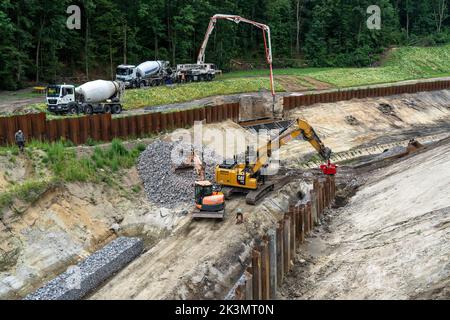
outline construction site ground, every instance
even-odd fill
[[[0,92],[0,114],[21,113],[35,112],[37,111],[29,106],[45,102],[45,95],[41,94],[33,93],[33,88],[27,88],[22,90],[14,91],[6,91]]]
[[[282,215],[283,206],[275,205],[268,211],[267,206],[280,199],[279,195],[272,198],[255,207],[247,207],[242,199],[228,203],[228,213],[238,206],[244,209],[245,225],[235,225],[234,216],[230,214],[225,222],[191,221],[178,232],[161,242],[125,269],[91,297],[93,299],[120,299],[135,298],[140,299],[155,298],[222,298],[225,291],[231,287],[237,276],[242,270],[241,260],[255,235],[262,228],[273,227],[277,215]],[[376,140],[389,135],[390,139],[404,139],[405,135],[419,137],[423,133],[421,128],[437,124],[436,132],[443,132],[448,125],[450,110],[445,98],[447,92],[419,94],[412,99],[420,100],[419,109],[408,107],[410,96],[371,100],[364,100],[334,104],[317,105],[308,109],[295,112],[289,116],[293,118],[300,116],[309,120],[330,147],[337,151],[352,149],[366,142]],[[290,168],[294,169],[298,156],[311,154],[310,146],[303,142],[294,141],[283,150],[281,157]],[[380,102],[391,105],[396,116],[384,112],[379,108]],[[345,122],[348,115],[353,115],[361,122],[356,126]],[[296,186],[307,187],[295,180],[289,187]],[[368,211],[369,221],[375,218]],[[390,198],[389,189],[383,197]],[[294,192],[285,190],[281,193],[289,194]],[[425,198],[433,202],[433,196]],[[235,126],[230,123],[221,127]],[[449,251],[448,247],[439,250]],[[308,173],[303,174],[308,177]]]
[[[45,280],[99,247],[117,234],[142,236],[147,240],[145,253],[90,295],[91,299],[223,298],[245,268],[252,241],[277,222],[291,201],[295,201],[299,190],[308,191],[312,177],[318,171],[301,169],[301,164],[313,158],[315,153],[305,141],[291,141],[280,153],[285,173],[291,174],[290,182],[273,193],[257,206],[249,206],[239,197],[227,202],[227,215],[224,221],[199,220],[194,222],[188,213],[192,206],[169,211],[147,201],[142,192],[132,197],[118,197],[115,193],[94,185],[78,184],[50,192],[18,216],[11,214],[3,217],[0,227],[8,237],[0,239],[2,257],[15,257],[0,272],[0,298],[17,298],[27,293]],[[449,280],[449,247],[443,239],[448,239],[448,190],[449,145],[444,144],[387,164],[361,169],[340,168],[341,188],[357,185],[356,194],[345,206],[332,210],[314,238],[301,249],[294,268],[280,290],[280,296],[286,298],[404,298],[449,296],[439,285]],[[285,116],[290,119],[303,117],[313,126],[326,145],[338,152],[356,153],[357,148],[433,135],[447,136],[450,123],[450,90],[372,99],[366,99],[316,105],[303,109],[297,109]],[[237,124],[228,121],[204,127],[220,131],[231,127],[253,137]],[[139,179],[135,168],[123,174],[124,187],[137,184]],[[244,224],[236,225],[234,216],[237,207],[244,211]],[[338,285],[332,283],[341,277],[351,277]],[[204,144],[216,149],[213,141],[205,139]],[[68,255],[67,245],[74,249]],[[366,289],[368,283],[377,289]],[[161,139],[170,139],[173,134],[169,134]],[[377,273],[377,282],[370,277]],[[225,150],[214,150],[221,155]]]
[[[343,168],[337,181],[347,186],[346,192],[340,191],[340,196],[344,198],[349,197],[347,205],[338,204],[335,208],[329,211],[322,224],[299,250],[295,258],[296,264],[285,280],[280,291],[280,297],[286,299],[450,299],[450,196],[450,138],[403,159],[377,163],[357,169]]]

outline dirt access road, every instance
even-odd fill
[[[33,93],[31,88],[27,88],[16,91],[0,91],[0,114],[23,113],[35,112],[37,111],[29,106],[39,103],[43,103],[45,100],[45,95],[41,94]]]
[[[298,263],[285,281],[280,292],[282,298],[291,299],[407,299],[436,298],[450,299],[450,139],[446,143],[398,162],[391,166],[373,171],[367,181],[345,207],[332,211],[329,217],[330,223],[322,226],[312,239],[301,248],[297,259]]]

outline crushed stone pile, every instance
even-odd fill
[[[138,160],[137,168],[146,193],[150,201],[164,208],[176,208],[183,205],[192,204],[194,200],[194,184],[198,177],[194,169],[179,170],[175,171],[175,167],[182,163],[184,159],[190,155],[192,150],[191,146],[178,142],[156,141],[148,146],[146,150],[142,152]],[[216,154],[214,150],[203,147],[203,159],[206,165],[206,179],[210,181],[214,181],[214,171],[215,165],[221,161],[221,157]],[[200,158],[201,154],[197,153]]]

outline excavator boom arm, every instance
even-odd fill
[[[302,119],[297,119],[297,123],[298,129],[296,130],[300,130],[304,138],[314,147],[321,157],[325,160],[329,160],[331,156],[332,151],[323,144],[323,143],[313,128],[309,123]]]
[[[331,156],[332,151],[325,146],[310,124],[306,121],[302,119],[297,119],[295,128],[291,129],[288,128],[285,132],[280,135],[275,139],[270,141],[264,146],[258,149],[257,154],[257,160],[253,166],[252,171],[255,175],[262,167],[268,163],[271,153],[271,152],[275,150],[274,146],[278,145],[278,149],[279,148],[301,135],[304,139],[308,141],[324,160],[329,160]]]

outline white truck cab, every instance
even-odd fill
[[[137,73],[136,75],[137,70],[135,65],[127,65],[121,64],[123,65],[119,65],[116,69],[116,81],[119,81],[123,83],[127,88],[132,86],[133,82],[137,77]]]
[[[157,60],[155,61],[145,61],[137,66],[124,64],[120,65],[116,68],[116,80],[124,84],[126,88],[143,88],[149,86],[158,86],[163,84],[167,81],[172,78],[172,71],[170,67],[170,63],[167,61]]]
[[[70,112],[70,107],[76,105],[75,92],[75,86],[69,85],[63,84],[65,85],[50,85],[47,87],[46,100],[49,112],[59,113],[63,113]]]

